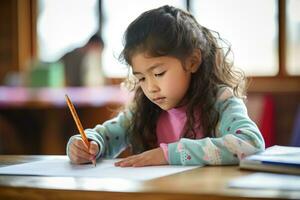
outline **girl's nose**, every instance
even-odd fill
[[[147,83],[147,88],[148,92],[153,93],[159,91],[159,88],[157,82],[154,80],[148,80]]]

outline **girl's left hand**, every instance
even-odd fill
[[[138,167],[154,165],[164,165],[168,164],[168,163],[164,156],[164,152],[163,152],[162,148],[159,147],[157,148],[143,152],[143,153],[131,156],[128,157],[122,160],[115,163],[115,166],[126,167]]]

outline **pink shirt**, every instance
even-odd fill
[[[186,120],[186,110],[184,106],[183,107],[175,108],[171,109],[167,111],[163,111],[159,117],[156,129],[158,143],[163,150],[164,151],[164,155],[167,161],[168,161],[168,143],[171,143],[179,141],[183,136],[183,130]],[[196,134],[196,138],[202,138],[203,136],[202,132],[197,130]]]

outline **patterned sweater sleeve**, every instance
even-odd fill
[[[233,96],[230,89],[226,89],[221,96],[224,97],[219,98],[215,106],[220,115],[220,119],[218,125],[215,138],[210,138],[208,137],[196,140],[192,139],[183,138],[174,143],[168,144],[168,151],[169,163],[172,165],[225,165],[238,164],[240,159],[244,157],[264,150],[265,146],[263,138],[257,126],[248,116],[246,107],[242,99]]]
[[[97,125],[92,129],[86,129],[85,131],[89,140],[96,141],[100,148],[99,152],[96,156],[96,160],[100,157],[110,158],[114,158],[118,156],[129,144],[127,135],[127,132],[131,118],[131,114],[129,111],[125,111],[118,114],[118,116],[105,122],[102,124]],[[72,140],[77,137],[81,137],[79,134],[71,137],[68,142],[66,152],[69,153],[69,146]]]

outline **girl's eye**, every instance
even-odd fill
[[[163,76],[164,75],[166,71],[162,72],[154,75],[157,77]]]
[[[140,78],[139,77],[138,82],[142,82],[146,79],[144,78]]]

